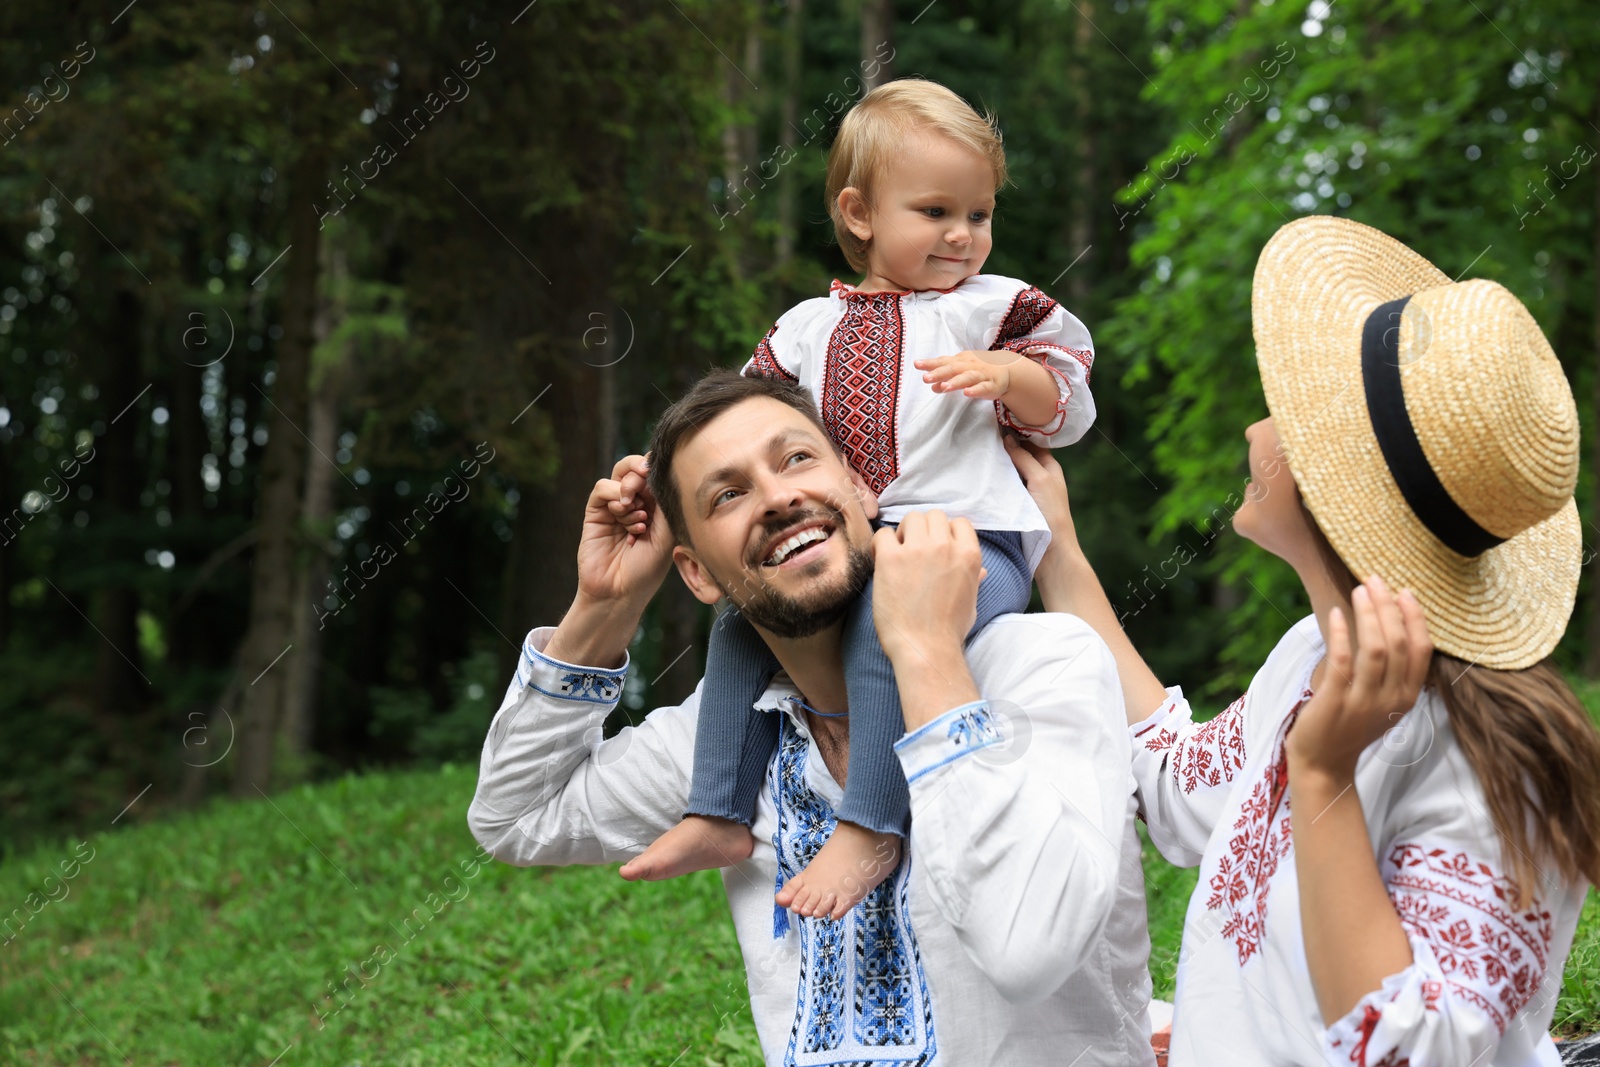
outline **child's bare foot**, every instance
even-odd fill
[[[775,897],[777,904],[803,916],[825,916],[836,920],[842,918],[892,872],[899,862],[902,840],[899,835],[875,832],[853,823],[840,821],[828,840],[805,868],[784,884]]]
[[[742,861],[752,855],[754,839],[749,828],[734,821],[710,816],[688,815],[676,826],[659,837],[639,856],[624,864],[619,872],[625,880],[662,880],[701,870],[720,868]]]

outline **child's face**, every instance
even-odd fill
[[[872,198],[853,214],[845,212],[853,231],[869,242],[869,280],[911,290],[948,289],[980,271],[992,247],[991,221],[995,202],[994,170],[983,156],[945,137],[923,132],[911,138],[877,182]]]

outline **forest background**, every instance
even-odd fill
[[[1247,0],[831,0],[506,0],[26,3],[0,7],[0,857],[61,834],[364,770],[473,762],[527,629],[557,619],[571,596],[580,508],[593,479],[645,443],[654,416],[709,366],[740,364],[779,312],[849,274],[822,204],[823,160],[841,114],[873,83],[914,74],[939,80],[1000,117],[1013,179],[999,199],[989,271],[1028,279],[1074,310],[1095,335],[1098,423],[1082,443],[1063,451],[1083,539],[1133,637],[1162,675],[1218,709],[1240,690],[1276,636],[1307,609],[1290,572],[1228,530],[1245,479],[1243,427],[1264,413],[1250,333],[1249,288],[1256,254],[1277,226],[1306,213],[1342,214],[1386,229],[1454,276],[1494,278],[1526,301],[1564,362],[1583,414],[1586,574],[1559,662],[1577,680],[1600,676],[1594,474],[1600,392],[1596,257],[1600,242],[1600,21],[1578,0],[1423,2]],[[708,613],[670,578],[638,633],[623,703],[608,730],[687,694],[703,666]]]

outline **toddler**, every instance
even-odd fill
[[[743,373],[796,381],[813,393],[829,434],[878,498],[881,522],[893,524],[909,512],[936,508],[971,521],[981,540],[985,568],[971,637],[998,615],[1026,610],[1035,567],[1049,540],[1048,527],[1005,452],[1002,435],[1008,429],[1053,447],[1074,443],[1088,430],[1096,412],[1087,386],[1093,346],[1084,324],[1039,290],[1014,279],[979,273],[991,249],[995,194],[1006,180],[1004,153],[996,127],[945,86],[907,78],[872,89],[845,117],[829,156],[826,184],[829,208],[845,257],[865,276],[857,287],[833,281],[828,297],[806,300],[783,315],[757,346]],[[759,634],[730,606],[713,628],[699,710],[693,782],[685,819],[621,869],[624,878],[662,878],[736,862],[751,855],[754,806],[779,733],[776,715],[751,708],[778,666]],[[895,868],[909,823],[909,788],[892,746],[906,732],[892,669],[876,637],[869,586],[847,617],[843,644],[849,720],[849,764],[836,829],[806,867],[778,889],[776,903],[800,915],[841,918]],[[771,565],[802,559],[812,541],[803,533],[774,546]]]

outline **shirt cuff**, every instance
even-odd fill
[[[555,631],[555,627],[541,627],[530,632],[525,640],[517,670],[517,682],[521,685],[553,698],[600,705],[614,705],[620,698],[630,658],[625,652],[623,665],[612,670],[566,663],[543,654]]]
[[[1135,745],[1145,744],[1151,734],[1159,732],[1172,716],[1180,714],[1187,719],[1191,713],[1187,701],[1182,692],[1181,686],[1166,687],[1166,698],[1158,708],[1143,720],[1128,727],[1131,737]]]
[[[998,419],[1002,426],[1009,428],[1024,436],[1047,438],[1059,432],[1065,424],[1068,410],[1073,393],[1072,386],[1066,375],[1048,362],[1043,352],[1024,352],[1025,357],[1034,359],[1057,379],[1057,399],[1054,415],[1042,426],[1031,426],[1017,420],[1011,410],[1001,401],[995,400]]]
[[[901,738],[894,744],[909,785],[925,775],[983,749],[1007,741],[1007,736],[1001,722],[992,712],[987,702],[979,700],[953,708]]]
[[[1448,993],[1448,982],[1430,945],[1424,938],[1407,935],[1413,954],[1413,964],[1385,978],[1380,988],[1363,996],[1345,1016],[1333,1022],[1324,1033],[1325,1052],[1332,1063],[1369,1067],[1408,1060],[1422,1067],[1480,1059],[1503,1034],[1488,1016],[1456,1002]]]

